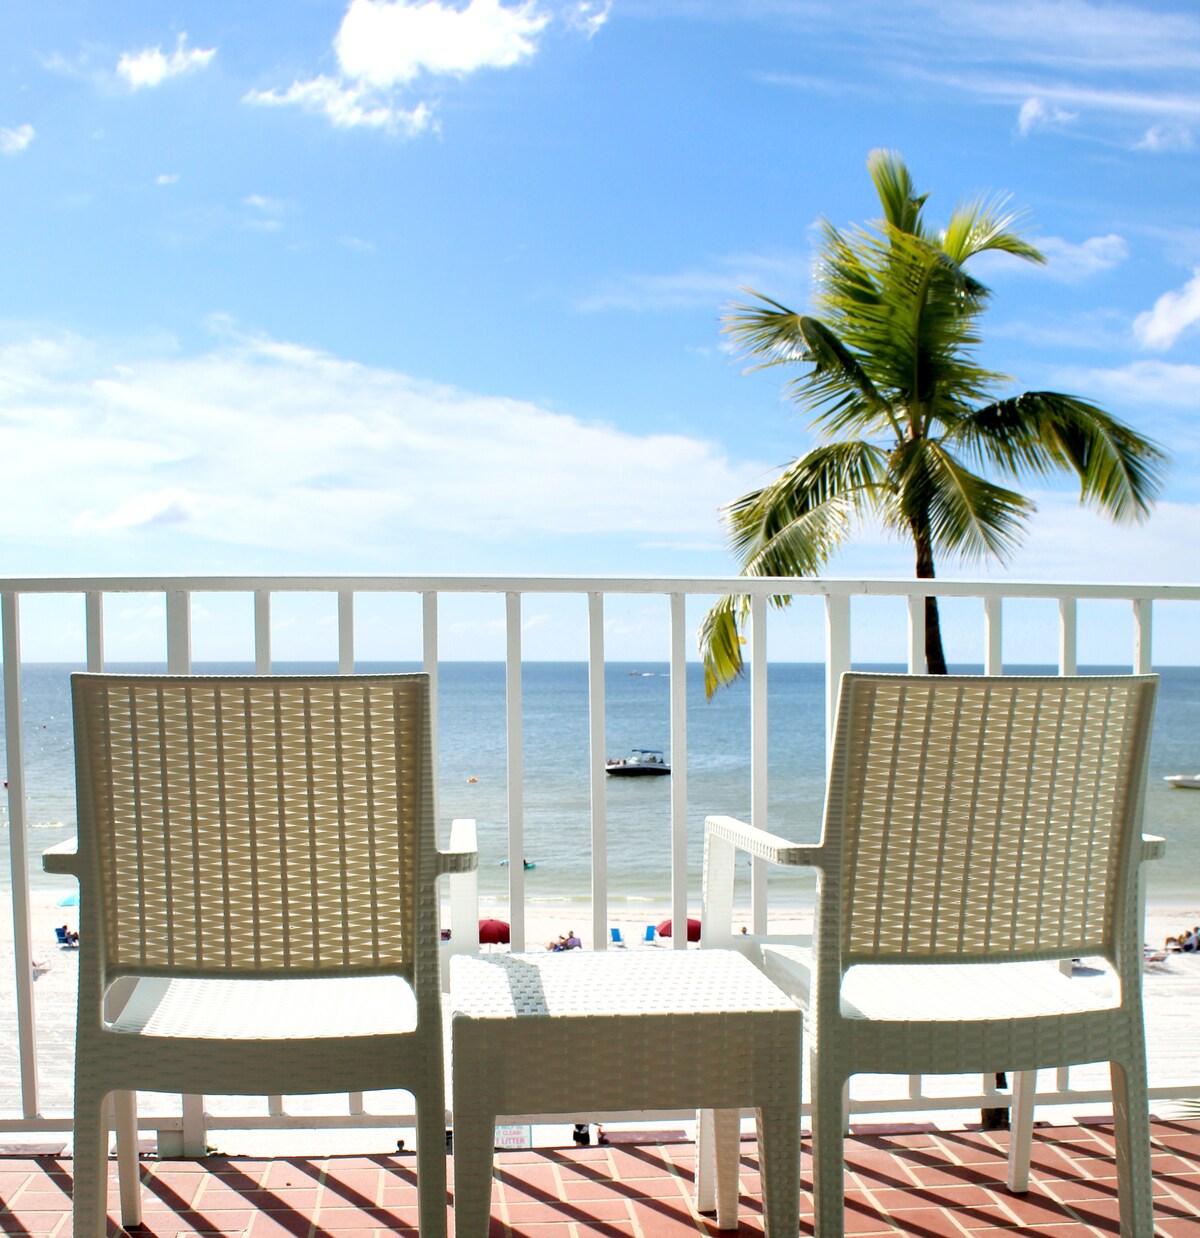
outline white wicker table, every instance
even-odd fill
[[[757,1109],[767,1234],[792,1238],[798,1233],[799,1202],[801,1017],[798,1009],[745,958],[733,951],[704,950],[618,954],[584,952],[455,957],[451,964],[451,987],[456,1238],[480,1238],[488,1232],[494,1128],[497,1116],[562,1115],[686,1108]],[[736,1163],[726,1152],[718,1171],[719,1220],[723,1227],[736,1227]]]

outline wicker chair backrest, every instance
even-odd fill
[[[1112,952],[1116,900],[1132,896],[1136,871],[1131,847],[1140,834],[1146,755],[1157,683],[1156,676],[1045,677],[892,676],[851,673],[843,678],[825,828],[841,890],[824,894],[839,942],[842,969],[858,962],[1029,959]]]
[[[98,906],[105,973],[278,976],[391,972],[412,977],[423,926],[436,959],[435,851],[428,676],[144,676],[79,674],[73,677],[81,872]]]

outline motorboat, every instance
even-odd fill
[[[633,777],[669,775],[671,770],[662,750],[645,748],[634,748],[628,758],[606,761],[606,774],[621,777]]]
[[[1166,776],[1164,780],[1169,784],[1174,787],[1182,789],[1195,789],[1200,790],[1200,774],[1192,775],[1178,775]]]

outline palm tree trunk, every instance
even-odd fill
[[[925,599],[925,651],[926,671],[930,674],[946,674],[947,670],[941,637],[938,605],[936,596],[928,595]],[[913,532],[916,549],[916,578],[921,579],[935,579],[935,571],[931,535],[927,521],[913,520]]]

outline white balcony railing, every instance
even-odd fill
[[[284,595],[320,594],[337,596],[337,669],[346,674],[355,668],[355,607],[367,595],[408,595],[420,598],[420,660],[437,685],[439,666],[439,601],[452,595],[503,596],[507,775],[507,907],[514,949],[526,948],[525,771],[522,713],[522,600],[530,595],[575,595],[586,599],[588,680],[591,938],[598,950],[607,947],[610,893],[605,774],[605,601],[649,595],[667,599],[670,686],[670,876],[663,896],[677,925],[689,911],[689,839],[687,661],[695,646],[695,616],[687,613],[687,602],[731,592],[752,596],[747,668],[750,695],[749,796],[751,821],[768,827],[768,598],[782,593],[823,602],[826,728],[829,732],[840,675],[851,665],[852,601],[887,596],[907,604],[907,656],[910,669],[923,668],[924,596],[982,599],[981,664],[987,674],[1004,671],[1002,627],[1005,602],[1037,598],[1057,604],[1056,632],[1040,632],[1039,648],[1056,647],[1059,673],[1077,673],[1079,602],[1122,603],[1130,608],[1131,622],[1127,664],[1137,673],[1150,670],[1152,622],[1158,604],[1200,604],[1200,586],[1169,586],[952,581],[680,579],[517,577],[332,577],[165,577],[0,579],[5,732],[7,755],[16,1023],[20,1082],[20,1112],[0,1112],[0,1130],[62,1130],[70,1127],[69,1113],[44,1112],[38,1078],[39,1027],[35,1014],[30,909],[31,846],[26,811],[26,767],[22,721],[21,604],[46,595],[74,595],[84,606],[79,660],[93,671],[106,667],[106,603],[119,595],[156,594],[165,599],[165,660],[169,672],[191,672],[193,600],[219,594],[251,595],[253,664],[259,674],[272,668],[272,605]],[[276,1099],[265,1113],[224,1113],[217,1124],[224,1128],[252,1126],[408,1125],[408,1112],[366,1113],[359,1098],[350,1099],[346,1112],[333,1115],[290,1115]],[[855,1109],[871,1111],[964,1106],[996,1101],[988,1080],[971,1097],[930,1093],[914,1079],[903,1097],[855,1097]],[[766,873],[760,862],[750,873],[748,917],[756,933],[766,930],[770,911]],[[1045,1101],[1103,1100],[1104,1089],[1072,1088],[1065,1070]],[[186,1113],[144,1119],[161,1133],[187,1129]],[[1200,1091],[1200,1079],[1151,1090],[1157,1096],[1176,1096]],[[727,805],[692,805],[704,811],[725,811]],[[69,1074],[70,1063],[59,1055],[55,1068]],[[772,822],[772,827],[788,833],[788,822]],[[683,933],[672,944],[686,946]]]

